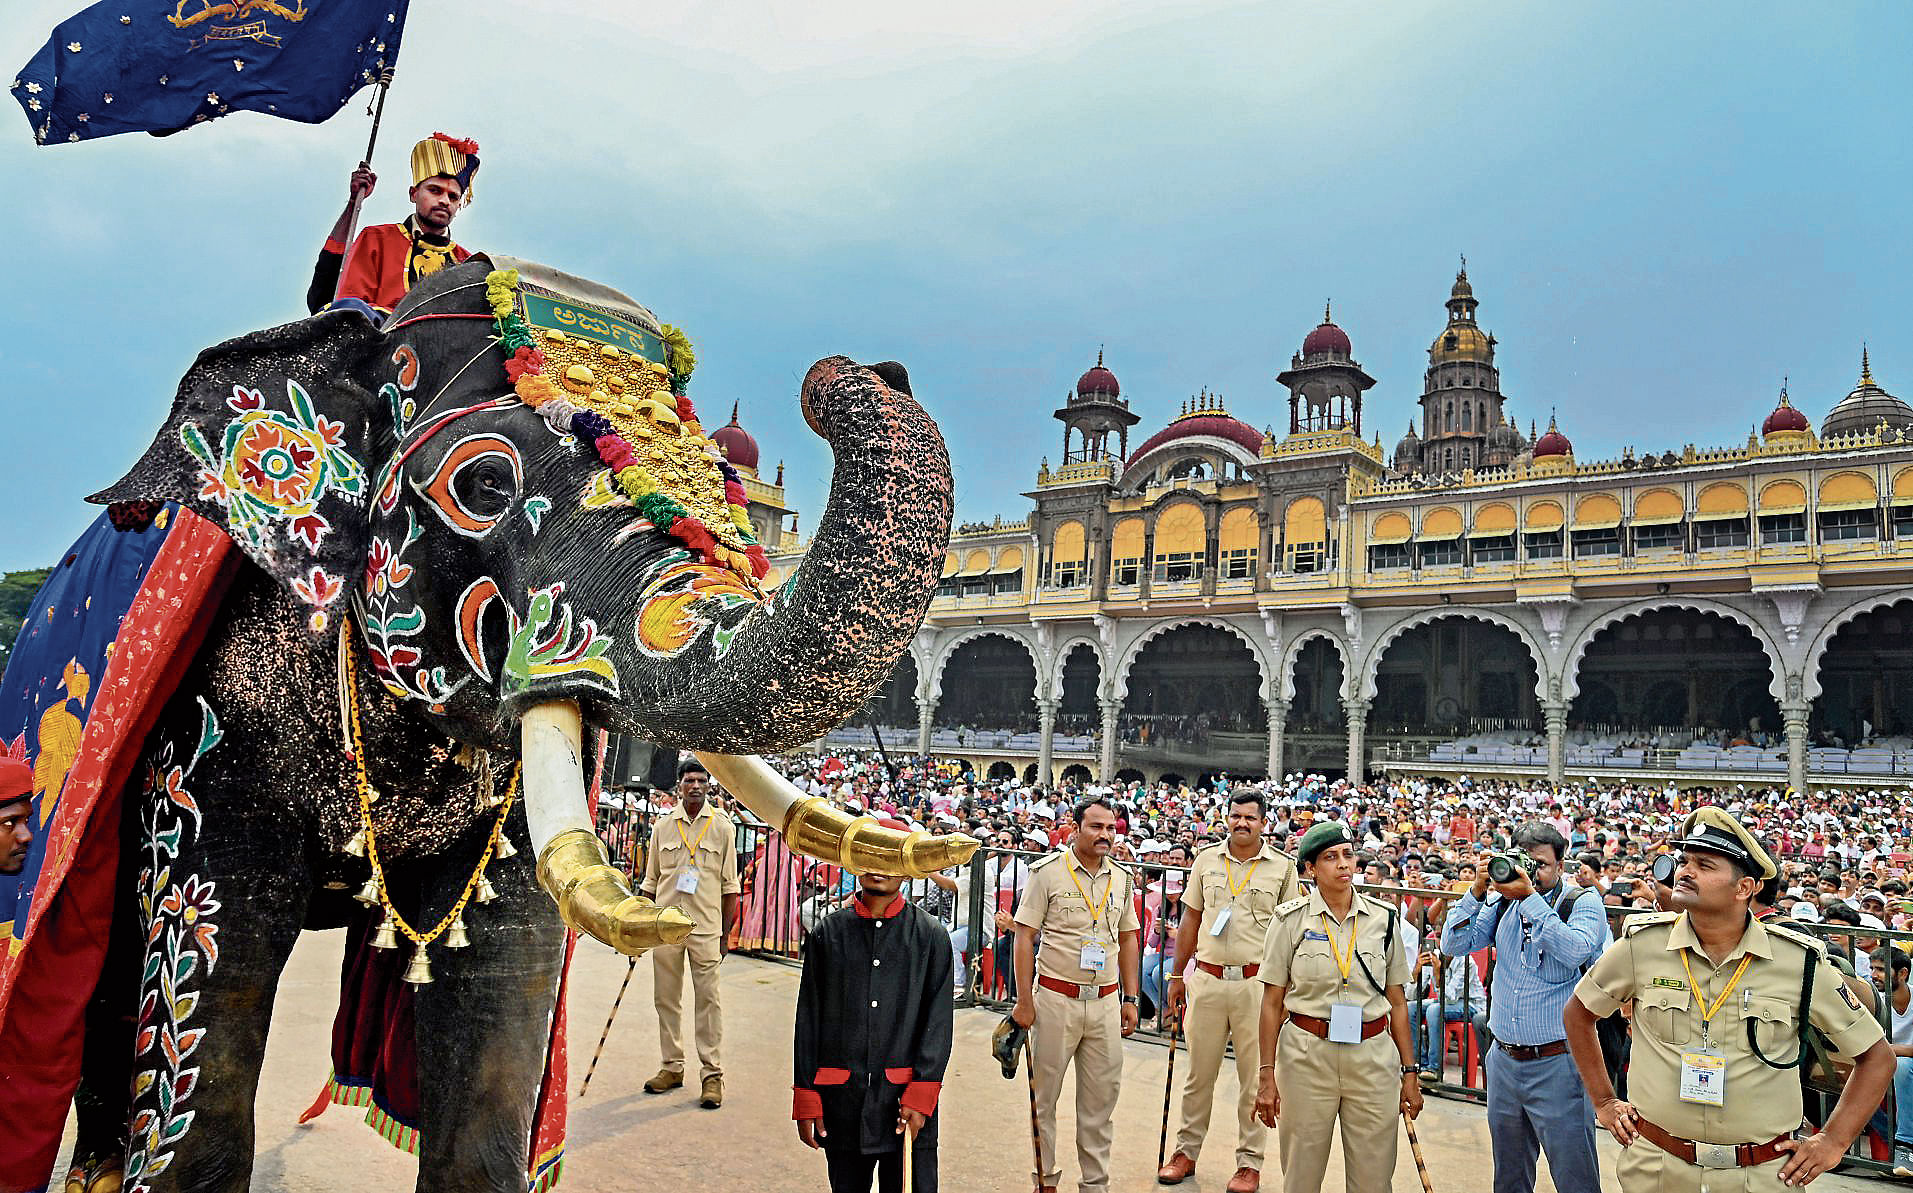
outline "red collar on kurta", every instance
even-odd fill
[[[899,914],[907,902],[901,892],[893,896],[888,909],[879,914],[871,912],[861,892],[852,901],[859,918],[874,919],[886,919],[893,918]]]

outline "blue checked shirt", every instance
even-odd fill
[[[1463,957],[1493,943],[1496,949],[1489,1004],[1489,1027],[1498,1041],[1517,1046],[1541,1045],[1564,1039],[1563,1009],[1585,966],[1598,957],[1610,938],[1600,891],[1590,889],[1574,902],[1568,923],[1561,920],[1554,904],[1571,886],[1563,880],[1550,894],[1533,893],[1501,914],[1498,930],[1495,917],[1504,900],[1497,894],[1482,902],[1468,892],[1453,904],[1441,938],[1441,952],[1450,957]]]

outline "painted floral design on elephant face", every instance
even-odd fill
[[[189,761],[175,762],[175,743],[167,739],[149,759],[140,807],[146,856],[137,884],[145,953],[140,986],[130,1142],[124,1174],[126,1190],[150,1190],[153,1180],[171,1168],[175,1148],[190,1130],[196,1112],[186,1106],[197,1087],[201,1071],[193,1060],[209,1029],[190,1025],[201,999],[196,979],[215,970],[220,956],[217,916],[223,908],[216,883],[193,872],[175,873],[182,850],[198,832],[201,812],[188,787],[198,763],[224,738],[215,715],[202,696],[200,734]]]
[[[399,345],[391,355],[391,362],[399,367],[395,379],[381,386],[380,394],[387,402],[395,433],[401,437],[407,435],[412,420],[417,414],[416,400],[409,396],[416,386],[420,369],[418,356],[413,346],[408,343]]]
[[[344,447],[344,425],[317,413],[307,392],[295,381],[287,380],[288,411],[268,408],[261,391],[236,384],[225,404],[239,416],[227,423],[216,450],[196,424],[187,421],[178,432],[184,448],[200,464],[198,497],[226,509],[228,526],[241,543],[257,550],[266,547],[268,536],[281,527],[310,552],[317,552],[333,523],[318,511],[319,502],[332,493],[355,499],[364,489],[364,468]]]
[[[444,666],[424,667],[424,652],[415,642],[428,625],[427,613],[405,591],[416,569],[403,558],[422,536],[422,529],[410,509],[406,510],[406,531],[396,543],[380,534],[372,538],[362,585],[357,597],[367,648],[374,670],[390,694],[401,699],[416,699],[440,709],[470,678],[450,679]]]
[[[560,581],[530,591],[528,609],[523,616],[507,604],[510,627],[509,647],[501,670],[508,694],[556,680],[568,680],[599,689],[615,698],[621,689],[614,661],[607,657],[610,643],[591,618],[579,618],[574,636],[573,616],[570,603],[560,600],[566,586]]]
[[[736,634],[736,624],[720,622],[716,614],[760,604],[762,597],[734,571],[697,562],[687,552],[672,552],[643,591],[635,624],[638,649],[653,657],[668,658],[680,654],[710,628],[714,658],[727,654]]]

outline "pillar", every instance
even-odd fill
[[[1119,701],[1100,701],[1102,728],[1101,755],[1099,762],[1100,775],[1099,781],[1106,784],[1115,782],[1118,734],[1121,705]]]
[[[1044,699],[1037,702],[1039,714],[1039,748],[1037,764],[1037,784],[1047,789],[1054,785],[1053,772],[1053,750],[1055,723],[1061,702],[1055,699]]]
[[[919,697],[917,701],[919,713],[917,752],[919,756],[928,756],[931,752],[931,740],[936,709],[936,702],[934,698],[928,699]]]
[[[1547,771],[1549,783],[1559,785],[1564,781],[1565,769],[1565,742],[1569,705],[1566,701],[1545,701],[1542,706],[1547,736]]]
[[[1358,784],[1365,781],[1366,771],[1365,729],[1370,702],[1363,700],[1345,700],[1343,706],[1347,723],[1348,742],[1347,767],[1350,781]]]
[[[1788,783],[1798,795],[1807,794],[1810,702],[1804,701],[1783,703],[1781,707],[1788,751]]]
[[[1266,770],[1268,778],[1279,783],[1285,773],[1283,765],[1285,723],[1290,706],[1288,701],[1277,699],[1264,701],[1268,719],[1268,738]]]

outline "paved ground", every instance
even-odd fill
[[[823,1158],[798,1144],[790,1119],[789,1033],[799,974],[794,967],[735,956],[725,961],[727,1104],[715,1113],[697,1109],[694,1089],[649,1097],[638,1087],[657,1067],[657,1025],[651,1009],[650,966],[640,962],[587,1098],[572,1101],[570,1142],[561,1189],[568,1193],[627,1193],[633,1189],[794,1191],[825,1189]],[[295,1125],[327,1074],[326,1044],[335,996],[343,932],[307,934],[292,956],[277,1005],[258,1100],[258,1150],[253,1188],[261,1193],[338,1193],[412,1189],[417,1165],[375,1135],[349,1107],[334,1107],[313,1125]],[[944,1188],[957,1192],[1026,1190],[1030,1159],[1027,1094],[1023,1081],[1007,1082],[987,1052],[996,1017],[981,1011],[958,1011],[954,1057],[945,1090],[941,1168]],[[1152,1191],[1167,1053],[1160,1045],[1129,1044],[1111,1187],[1118,1193]],[[1417,1126],[1438,1193],[1471,1193],[1488,1188],[1490,1148],[1481,1108],[1432,1098]],[[588,941],[579,947],[570,998],[574,1093],[626,968],[624,959]],[[1228,1179],[1232,1138],[1217,1134],[1198,1174],[1182,1189],[1217,1193]],[[1893,1185],[1848,1178],[1822,1178],[1813,1188],[1827,1190],[1890,1189]],[[1420,1193],[1405,1142],[1394,1187],[1397,1193]],[[1073,1094],[1066,1088],[1061,1100],[1062,1138],[1070,1141]],[[1619,1188],[1612,1175],[1612,1147],[1602,1136],[1606,1188]],[[1066,1154],[1064,1189],[1074,1189],[1073,1152]],[[1341,1190],[1339,1164],[1332,1159],[1327,1190]],[[1233,1078],[1225,1072],[1218,1091],[1232,1098]],[[1280,1189],[1272,1165],[1265,1188]]]

